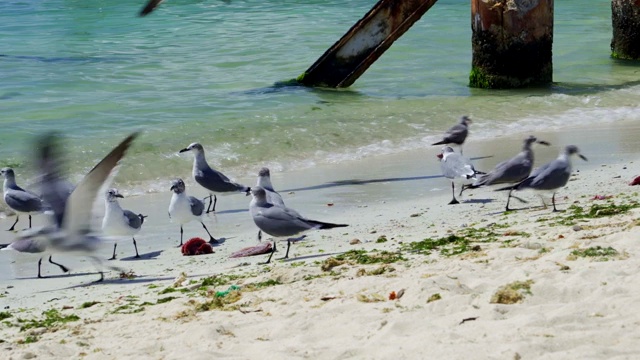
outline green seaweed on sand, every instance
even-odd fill
[[[335,260],[348,262],[354,264],[376,264],[381,263],[388,264],[406,260],[400,253],[396,252],[372,250],[368,252],[364,250],[350,250],[342,254],[335,256]]]
[[[612,247],[595,246],[583,249],[577,249],[573,250],[567,258],[567,260],[575,260],[579,257],[588,258],[593,258],[599,261],[607,261],[613,257],[617,257],[620,253]]]
[[[80,320],[78,316],[74,314],[66,315],[61,314],[58,310],[54,309],[43,311],[42,316],[43,314],[44,318],[39,320],[29,319],[31,320],[26,320],[18,319],[22,324],[19,331],[24,331],[33,328],[49,328],[65,323]]]
[[[525,281],[516,281],[505,285],[499,288],[494,294],[491,299],[489,303],[510,304],[514,304],[520,302],[524,299],[525,295],[531,295],[531,285],[534,283],[533,280],[529,280]]]

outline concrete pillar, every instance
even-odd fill
[[[640,60],[640,0],[612,0],[611,6],[612,8],[612,17],[613,37],[611,42],[612,58],[623,59]]]
[[[469,86],[473,87],[495,89],[550,85],[552,80],[553,0],[472,0],[472,67]]]

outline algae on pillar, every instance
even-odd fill
[[[472,0],[472,67],[469,86],[473,87],[494,89],[549,85],[552,81],[553,4],[554,0]]]
[[[640,60],[640,0],[612,0],[611,6],[612,8],[612,17],[613,37],[611,43],[612,57],[620,59]]]

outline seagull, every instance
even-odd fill
[[[447,178],[452,180],[451,184],[453,197],[449,204],[459,204],[459,201],[455,197],[455,182],[464,184],[459,195],[461,195],[465,183],[470,183],[477,180],[476,175],[485,173],[476,170],[471,162],[466,158],[459,154],[455,153],[451,147],[447,146],[442,148],[442,153],[436,156],[441,159],[440,163],[442,174]]]
[[[102,227],[103,232],[107,235],[118,236],[122,236],[131,235],[136,253],[135,258],[140,258],[137,247],[137,244],[134,235],[139,232],[146,216],[140,214],[136,214],[129,210],[123,210],[120,206],[117,199],[124,197],[118,191],[117,189],[110,189],[106,192],[105,201],[106,210],[103,218]],[[109,260],[116,260],[116,252],[117,242],[114,243],[113,254]]]
[[[99,282],[104,280],[103,265],[102,261],[94,255],[97,249],[105,243],[102,238],[90,233],[91,209],[98,192],[105,183],[116,166],[139,133],[134,133],[128,136],[94,167],[81,181],[69,195],[68,182],[62,178],[61,165],[60,146],[57,142],[58,135],[54,133],[48,133],[41,137],[37,143],[40,149],[38,157],[39,168],[42,173],[40,184],[44,201],[51,206],[55,222],[50,225],[21,232],[18,237],[8,248],[23,252],[33,252],[76,253],[88,256],[95,264],[100,274]],[[111,267],[111,269],[121,271],[119,268]]]
[[[265,190],[267,197],[267,201],[272,204],[276,206],[285,207],[284,201],[279,193],[275,191],[271,182],[270,175],[270,169],[264,167],[259,170],[257,182],[257,186],[261,187]],[[261,241],[261,230],[259,230],[258,235],[258,241]]]
[[[550,147],[550,143],[538,139],[532,135],[524,139],[522,151],[512,158],[496,165],[495,168],[488,173],[479,177],[474,183],[466,188],[477,188],[477,187],[508,183],[517,183],[525,179],[530,175],[534,162],[534,156],[532,146],[535,142]],[[506,211],[509,211],[509,202],[512,196],[512,189],[509,193],[506,207]]]
[[[557,212],[555,204],[555,198],[556,190],[565,186],[568,182],[572,171],[571,156],[575,154],[585,161],[587,161],[586,157],[582,155],[577,147],[573,145],[567,145],[560,153],[556,159],[536,169],[528,177],[517,184],[510,186],[498,189],[496,191],[531,189],[543,191],[553,191],[552,200],[553,212]]]
[[[259,170],[257,182],[257,186],[261,187],[266,191],[267,197],[268,202],[277,206],[285,206],[284,202],[280,194],[274,190],[270,177],[270,169],[264,167]]]
[[[291,237],[312,229],[329,229],[339,227],[346,227],[346,224],[336,224],[317,221],[308,219],[303,216],[293,209],[282,206],[277,206],[268,202],[267,193],[264,188],[258,186],[251,189],[252,197],[250,204],[250,213],[254,222],[260,230],[274,237]],[[301,237],[287,239],[287,251],[284,259],[287,259],[291,243],[303,239],[304,235]],[[272,256],[275,251],[275,240],[274,246],[270,256],[266,263],[270,262]]]
[[[31,213],[39,213],[44,211],[48,208],[41,198],[37,195],[31,192],[25,190],[16,184],[14,169],[7,167],[0,169],[0,174],[4,176],[3,193],[4,191],[4,200],[8,206],[16,212],[16,219],[12,226],[7,231],[13,231],[19,220],[20,213],[24,213],[28,214],[29,220],[29,228],[32,228],[32,218]]]
[[[201,219],[204,212],[204,202],[192,196],[188,196],[185,191],[186,187],[182,179],[177,179],[172,182],[171,190],[173,192],[169,208],[169,218],[177,220],[180,224],[180,246],[183,246],[183,225],[193,220],[199,221],[210,237],[209,242],[211,244],[219,243],[211,234]]]
[[[210,191],[209,202],[206,213],[215,212],[215,208],[217,201],[217,196],[211,194],[212,192],[219,193],[245,192],[248,196],[251,188],[234,182],[220,172],[211,168],[208,164],[205,158],[204,150],[201,144],[197,143],[193,143],[178,152],[182,153],[193,150],[194,153],[193,176],[197,183]],[[212,202],[212,195],[214,199]]]
[[[462,146],[468,134],[468,125],[473,121],[467,116],[462,116],[459,121],[459,123],[455,125],[446,131],[446,134],[442,140],[434,143],[431,145],[442,145],[455,144],[460,146],[460,150],[462,155]]]

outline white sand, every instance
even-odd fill
[[[121,201],[124,207],[150,215],[137,240],[140,254],[162,250],[155,258],[136,261],[117,260],[109,263],[132,271],[138,276],[128,281],[109,271],[103,284],[89,285],[99,277],[89,262],[59,255],[53,259],[73,267],[70,275],[60,275],[59,269],[45,262],[42,270],[50,279],[34,279],[37,259],[0,251],[0,260],[12,274],[0,282],[0,306],[13,316],[0,323],[1,358],[182,359],[239,358],[342,358],[533,359],[637,358],[640,348],[636,329],[639,322],[640,278],[635,274],[640,266],[639,208],[622,215],[582,220],[578,232],[569,225],[550,226],[568,213],[553,214],[539,207],[540,201],[532,191],[518,194],[528,200],[528,209],[503,215],[506,194],[482,188],[464,195],[462,205],[449,206],[449,182],[439,177],[435,146],[424,150],[295,172],[272,174],[275,188],[298,190],[281,192],[287,204],[313,219],[351,224],[348,228],[309,233],[308,241],[292,245],[291,260],[259,265],[266,257],[227,259],[230,253],[255,243],[257,231],[246,210],[249,199],[240,195],[219,198],[219,214],[204,220],[215,236],[226,238],[213,255],[183,257],[177,248],[179,228],[165,217],[170,192],[137,196]],[[589,209],[594,195],[613,195],[616,203],[629,203],[640,198],[627,183],[640,172],[633,160],[640,151],[634,141],[640,132],[637,125],[620,123],[589,129],[568,129],[555,134],[536,134],[555,145],[575,143],[591,161],[587,164],[575,158],[575,175],[567,187],[558,193],[558,208],[565,209],[573,204]],[[380,265],[345,264],[323,272],[320,263],[328,258],[352,249],[399,251],[401,244],[483,228],[497,222],[496,241],[470,244],[480,248],[447,258],[436,250],[430,255],[402,254],[408,260],[391,263],[383,273]],[[231,284],[240,286],[241,299],[220,309],[197,311],[195,304],[214,300],[215,296],[194,290],[159,294],[165,288],[172,287],[182,272],[188,277],[178,285],[193,289],[208,275],[242,275],[229,283],[208,288],[210,293],[227,290]],[[519,151],[522,133],[490,143],[472,143],[464,147],[466,156],[496,155],[476,162],[484,170]],[[501,286],[517,281],[530,281],[530,291],[519,304],[493,304],[491,298]],[[43,310],[56,309],[63,315],[76,314],[81,320],[21,331],[17,319],[41,319]],[[571,251],[596,246],[613,247],[619,253],[605,258],[570,258]],[[134,254],[130,238],[119,242],[118,259],[125,259]],[[557,156],[558,146],[537,151],[538,165]],[[346,179],[364,180],[362,184],[303,189]],[[185,225],[185,238],[206,235],[198,223]],[[269,282],[279,284],[250,291],[250,284]],[[205,193],[188,181],[187,191],[202,197]],[[389,293],[404,290],[404,297],[389,301]],[[1,232],[0,243],[10,242],[14,234]],[[159,298],[178,297],[170,302],[155,305]],[[100,303],[84,309],[81,304],[92,300]],[[112,253],[109,243],[103,253],[105,260]],[[286,244],[279,244],[278,258],[283,256]],[[427,302],[435,294],[441,295],[439,300]],[[13,218],[0,222],[8,228]],[[352,239],[360,239],[362,244],[350,245]],[[388,242],[375,243],[384,234]],[[254,179],[238,179],[253,185]]]

